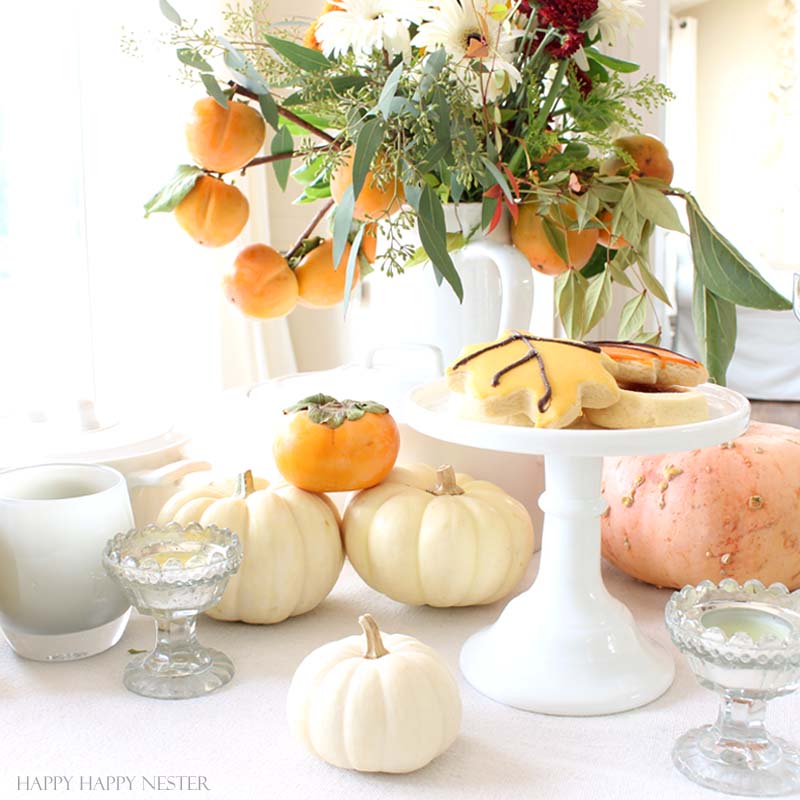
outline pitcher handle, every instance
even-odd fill
[[[512,245],[486,241],[475,241],[467,244],[461,251],[465,256],[473,254],[491,260],[495,265],[499,273],[502,289],[500,314],[497,335],[508,329],[529,329],[533,305],[533,271],[526,257]]]
[[[166,486],[175,484],[190,473],[210,470],[212,465],[206,461],[195,459],[183,459],[158,468],[142,470],[131,473],[126,477],[129,489],[151,486]]]

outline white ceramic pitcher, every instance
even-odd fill
[[[509,218],[505,213],[496,229],[487,237],[481,231],[481,206],[478,202],[445,206],[445,215],[448,232],[462,232],[466,236],[475,231],[468,244],[451,255],[464,287],[464,298],[461,304],[446,281],[437,286],[431,262],[425,262],[390,278],[377,270],[362,282],[360,295],[351,308],[348,321],[351,356],[361,361],[368,350],[379,346],[418,343],[439,347],[446,363],[455,359],[465,345],[497,338],[498,333],[508,328],[529,329],[533,305],[533,272],[526,258],[511,245]],[[415,231],[409,231],[409,242],[418,247]]]

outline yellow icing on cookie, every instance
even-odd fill
[[[543,412],[538,412],[533,420],[537,427],[549,427],[561,420],[580,402],[583,386],[587,384],[600,384],[616,397],[619,392],[616,381],[603,364],[609,358],[600,353],[558,341],[532,341],[533,345],[542,357],[552,393],[550,404]],[[525,341],[515,340],[482,354],[455,369],[451,365],[447,373],[462,372],[467,374],[466,389],[471,396],[480,400],[506,396],[521,390],[531,390],[537,401],[546,391],[538,360],[532,359],[502,375],[497,386],[492,386],[493,377],[504,368],[527,355],[531,351]],[[484,343],[465,347],[457,362],[488,345]],[[504,332],[498,341],[508,338],[513,332]]]

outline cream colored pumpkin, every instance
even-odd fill
[[[433,468],[425,464],[394,468],[383,483],[361,492],[350,502],[344,517],[345,548],[354,568],[371,587],[395,600],[413,605],[428,605],[442,607],[475,605],[491,603],[509,594],[520,580],[531,557],[534,544],[534,533],[530,517],[522,505],[493,484],[455,473],[451,467]]]
[[[381,634],[373,618],[367,614],[359,618],[364,634],[328,643],[310,653],[301,663],[294,675],[288,694],[287,709],[290,728],[297,739],[313,754],[335,766],[367,772],[405,773],[421,768],[446,750],[458,735],[461,719],[461,702],[457,684],[447,665],[435,651],[410,636],[398,634]]]
[[[158,518],[159,525],[170,522],[212,524],[229,528],[240,535],[245,555],[238,573],[231,578],[220,603],[206,613],[216,619],[262,624],[276,623],[312,610],[330,593],[340,573],[344,558],[338,514],[327,496],[313,494],[288,485],[270,488],[263,479],[254,479],[248,471],[241,476],[234,491],[231,484],[212,485],[179,492],[163,508]]]

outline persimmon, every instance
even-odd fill
[[[352,246],[346,243],[338,268],[334,269],[333,260],[333,240],[328,238],[304,256],[294,270],[299,290],[299,301],[301,305],[318,308],[334,306],[342,301],[344,297],[346,277],[346,269]],[[357,261],[353,279],[354,286],[360,274]]]
[[[568,263],[558,254],[547,239],[542,218],[535,203],[524,203],[519,208],[518,221],[512,223],[511,234],[513,245],[526,256],[533,269],[548,275],[558,275],[569,269],[580,269],[588,262],[592,255],[598,240],[598,229],[574,230],[565,230],[566,244],[569,259]],[[576,213],[572,204],[566,202],[560,207],[568,218],[575,219]]]
[[[609,249],[621,249],[629,246],[629,242],[621,235],[616,236],[612,236],[611,231],[612,212],[605,210],[598,215],[598,219],[602,222],[605,227],[598,230],[598,243]]]
[[[238,188],[214,177],[203,175],[197,181],[194,186],[175,208],[174,213],[179,225],[199,244],[210,247],[218,247],[228,244],[236,238],[245,226],[249,216],[249,204],[246,198]]]
[[[361,243],[360,252],[371,265],[375,261],[377,256],[378,230],[377,223],[369,223],[366,227]]]
[[[265,121],[259,112],[245,103],[231,101],[225,109],[210,96],[196,102],[186,126],[186,138],[189,151],[196,162],[205,169],[212,172],[225,173],[238,170],[259,152],[264,143],[266,132]]]
[[[297,280],[285,257],[275,249],[264,244],[253,244],[243,249],[234,262],[232,271],[223,277],[223,290],[227,299],[234,304],[246,315],[260,319],[274,318],[284,316],[293,310],[297,303],[298,295],[298,287]]]
[[[398,427],[387,408],[375,402],[346,400],[341,402],[330,396],[319,394],[304,399],[284,411],[283,419],[273,443],[273,454],[278,470],[288,482],[304,490],[315,492],[353,491],[373,486],[381,482],[393,468],[399,451],[400,439]]]
[[[667,149],[661,141],[652,135],[644,134],[639,134],[618,138],[613,145],[623,150],[635,161],[637,168],[631,172],[632,176],[657,178],[670,185],[674,175],[674,166],[669,157]],[[605,160],[601,168],[601,175],[615,175],[630,167],[620,156],[614,155]]]
[[[383,187],[378,187],[375,182],[375,173],[370,170],[367,174],[354,206],[354,219],[361,221],[372,220],[374,221],[393,214],[400,209],[405,199],[402,185],[396,178],[390,181]],[[341,161],[331,176],[330,186],[332,196],[336,204],[340,203],[347,189],[352,183],[352,173],[354,153],[354,148],[350,147],[344,154]]]

